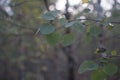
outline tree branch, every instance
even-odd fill
[[[85,19],[81,19],[69,20],[72,21],[79,21],[84,20],[97,22],[104,22],[101,20],[88,18]],[[118,24],[120,24],[120,21],[109,21],[109,23]]]

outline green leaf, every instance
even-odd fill
[[[65,24],[65,28],[71,27],[72,26],[76,23],[78,22],[76,21],[72,21],[70,22],[69,22]]]
[[[90,28],[90,35],[93,36],[98,36],[99,35],[101,31],[100,27],[94,26]]]
[[[69,46],[70,45],[74,42],[74,38],[72,34],[65,34],[64,36],[63,34],[62,42],[63,46]]]
[[[59,10],[54,10],[49,12],[55,17],[57,17],[60,12]]]
[[[114,27],[114,25],[110,23],[106,26],[107,31],[108,30],[112,30]]]
[[[118,67],[114,64],[109,63],[103,66],[105,67],[103,69],[106,74],[110,76],[115,74],[117,72],[118,68]]]
[[[96,62],[90,61],[84,61],[80,66],[78,72],[81,73],[92,70],[94,70],[98,69],[98,64],[94,63]]]
[[[88,0],[82,0],[82,2],[83,4],[88,2]]]
[[[43,19],[48,20],[54,20],[56,18],[50,13],[52,12],[48,12],[42,15],[42,17]]]
[[[55,11],[50,11],[45,13],[45,14],[42,15],[42,18],[46,20],[54,20],[58,15],[60,11],[58,10],[53,10]]]
[[[105,72],[101,70],[96,70],[92,72],[91,76],[91,80],[105,80],[106,76]]]
[[[64,18],[59,19],[58,21],[62,26],[66,24],[67,22],[68,21]]]
[[[45,36],[48,43],[52,45],[55,45],[59,43],[60,41],[60,37],[59,33],[55,32],[54,32],[50,34]]]
[[[91,11],[89,10],[91,9],[87,8],[86,9],[85,8],[83,12],[88,13]]]
[[[116,50],[113,50],[111,53],[112,56],[116,56],[117,54]]]
[[[45,34],[49,34],[55,31],[55,30],[54,26],[53,26],[49,24],[45,23],[46,24],[42,24],[40,28],[40,31],[41,33],[47,35]]]
[[[83,25],[79,23],[76,23],[73,25],[73,29],[78,32],[82,32],[83,30]]]

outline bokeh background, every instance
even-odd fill
[[[81,63],[85,60],[93,59],[93,61],[95,57],[94,54],[98,45],[99,40],[95,37],[86,40],[86,36],[85,32],[77,32],[71,29],[72,33],[75,37],[75,41],[72,45],[72,52],[70,55],[75,63],[69,61],[71,61],[60,46],[59,45],[55,46],[49,45],[45,39],[44,36],[39,33],[35,35],[36,32],[39,28],[42,23],[46,21],[41,18],[41,15],[46,12],[47,12],[46,7],[44,4],[44,0],[0,0],[0,80],[90,80],[90,72],[88,72],[81,74],[78,73],[78,69]],[[81,0],[69,0],[70,5],[69,10],[72,19],[86,19],[86,17],[96,19],[98,18],[98,14],[100,15],[100,19],[106,16],[106,20],[116,21],[120,21],[120,0],[101,0],[101,4],[98,4],[98,0],[91,0],[87,3],[83,4]],[[120,24],[113,24],[114,26],[112,29],[108,30],[104,30],[104,34],[105,34],[103,41],[103,43],[106,48],[108,53],[109,53],[114,50],[119,54],[120,52]],[[60,18],[64,17],[66,0],[48,0],[49,5],[49,9],[52,10],[57,9],[61,11]],[[119,73],[114,76],[107,80],[120,80]],[[84,13],[83,11],[87,8],[91,9],[89,13]],[[92,26],[94,26],[95,22],[87,22]],[[119,60],[120,60],[118,57],[117,60],[118,65],[120,64]],[[59,32],[64,33],[64,29]],[[73,70],[70,70],[71,65]],[[117,75],[117,79],[113,79],[116,77]],[[3,4],[3,1],[7,1],[5,2]],[[74,75],[69,75],[70,73]]]

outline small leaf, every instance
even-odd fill
[[[100,70],[96,70],[92,72],[91,76],[91,80],[105,80],[106,76],[107,77],[104,71]]]
[[[83,25],[79,23],[76,23],[73,25],[73,29],[78,32],[82,32],[83,30]]]
[[[82,0],[82,2],[83,4],[88,2],[88,0]]]
[[[54,10],[49,12],[55,17],[57,17],[60,12],[59,10]]]
[[[66,24],[67,22],[68,21],[64,18],[59,19],[58,21],[62,26]]]
[[[53,20],[57,17],[60,12],[59,10],[55,10],[47,12],[46,13],[42,15],[42,18],[46,20]]]
[[[55,45],[59,43],[60,41],[60,37],[59,33],[55,32],[54,32],[50,34],[45,36],[48,43],[52,45]]]
[[[113,50],[111,53],[112,56],[116,56],[117,54],[116,50]]]
[[[74,38],[72,34],[65,34],[62,39],[62,42],[63,46],[68,46],[72,44],[74,40]]]
[[[91,11],[89,10],[91,9],[88,8],[84,9],[85,14],[86,13],[89,13]]]
[[[56,18],[50,13],[52,12],[48,12],[42,15],[42,17],[43,19],[48,20],[54,20]]]
[[[70,22],[69,22],[65,24],[65,28],[71,27],[72,26],[76,23],[78,23],[76,21],[72,21]]]
[[[97,64],[92,61],[84,61],[80,66],[78,72],[81,73],[92,70],[94,70],[98,69],[98,64]]]
[[[106,74],[110,76],[115,74],[117,72],[118,68],[115,64],[107,63],[109,64],[104,65],[104,69],[103,69]]]
[[[55,30],[54,26],[53,26],[49,24],[45,23],[46,24],[42,24],[40,28],[40,32],[43,34],[49,34],[55,31]]]
[[[114,25],[110,23],[106,26],[107,30],[112,30],[114,27]]]

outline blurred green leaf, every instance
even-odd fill
[[[55,32],[54,32],[50,34],[45,36],[48,43],[52,45],[55,45],[59,43],[60,41],[60,37],[59,33]]]
[[[82,2],[83,4],[88,2],[88,0],[82,0]]]
[[[78,72],[81,73],[92,70],[94,70],[98,69],[98,64],[94,63],[96,62],[90,61],[84,61],[80,66]]]
[[[68,21],[64,18],[59,19],[58,21],[62,26],[66,24],[67,22]]]
[[[40,28],[40,32],[43,34],[49,34],[55,31],[55,29],[53,25],[46,23],[44,24],[42,24]]]
[[[65,24],[65,28],[71,27],[72,26],[78,22],[76,21],[73,21],[69,22]]]
[[[57,17],[60,12],[59,10],[54,10],[49,12],[55,17]]]
[[[111,53],[112,56],[116,56],[117,54],[116,50],[113,50]]]
[[[87,8],[86,9],[85,8],[83,12],[88,13],[91,11],[89,10],[91,9]]]
[[[105,72],[101,70],[96,70],[92,72],[91,76],[91,80],[105,80],[106,76]]]
[[[83,25],[79,23],[76,23],[73,25],[73,29],[78,32],[82,32],[83,30]]]
[[[67,46],[72,44],[74,40],[74,36],[71,34],[65,34],[64,36],[63,34],[62,42],[63,46]]]
[[[104,71],[106,74],[110,76],[115,74],[116,73],[118,69],[117,65],[110,63],[106,64],[104,66]]]
[[[43,19],[48,20],[54,20],[56,18],[50,13],[52,12],[48,12],[42,15],[42,17]]]
[[[42,15],[42,18],[46,20],[54,20],[58,15],[60,11],[58,10],[53,10],[55,11],[50,11],[45,13],[45,14]]]
[[[114,27],[114,25],[110,23],[106,26],[107,30],[112,30]]]

